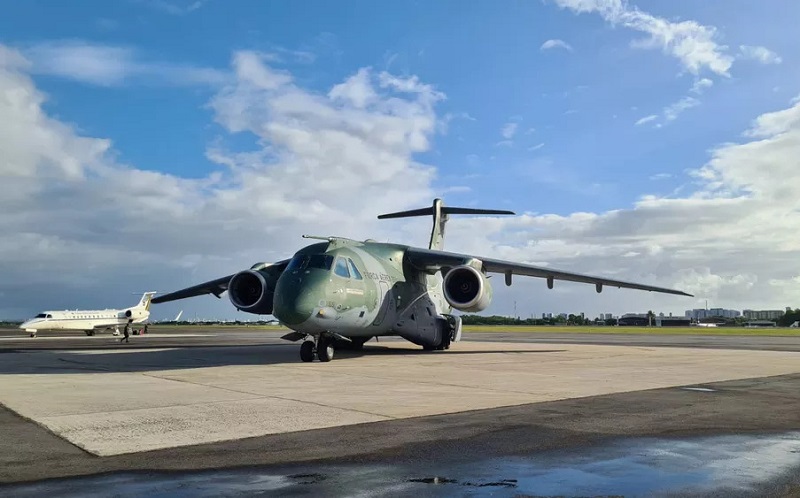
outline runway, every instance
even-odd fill
[[[639,444],[617,438],[722,436],[759,437],[794,454],[800,423],[800,337],[713,337],[713,342],[693,336],[670,336],[669,347],[641,341],[641,335],[583,338],[612,344],[579,344],[580,336],[555,337],[538,334],[492,334],[493,342],[478,334],[468,334],[449,351],[427,352],[397,339],[369,343],[363,352],[339,352],[332,363],[300,363],[297,344],[279,340],[280,333],[229,328],[203,332],[173,329],[132,337],[129,345],[110,335],[47,338],[12,337],[13,331],[0,332],[0,401],[7,409],[0,411],[0,481],[13,482],[115,471],[223,469],[251,465],[285,476],[304,473],[324,463],[329,473],[338,465],[366,465],[345,471],[362,475],[370,465],[434,463],[469,484],[478,462],[490,459],[501,469],[516,468],[503,458],[556,458],[546,452],[607,445],[598,458],[616,448]],[[770,476],[760,489],[792,489],[791,472]],[[324,493],[335,479],[300,488]],[[406,471],[424,480],[411,465]],[[668,443],[652,439],[652,448]],[[789,456],[787,469],[796,469]]]

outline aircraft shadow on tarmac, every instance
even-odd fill
[[[297,348],[284,345],[274,345],[211,347],[174,347],[141,349],[131,344],[130,347],[73,350],[55,349],[43,349],[29,350],[15,354],[11,350],[0,356],[0,375],[21,374],[63,374],[141,372],[229,366],[244,366],[295,365],[299,368],[319,364],[318,360],[310,364],[301,362]],[[364,356],[391,357],[413,356],[422,359],[442,359],[454,355],[477,355],[494,353],[532,355],[562,352],[564,349],[534,350],[513,349],[460,351],[456,349],[445,351],[425,351],[413,347],[403,348],[370,345],[359,351],[338,349],[331,365]]]

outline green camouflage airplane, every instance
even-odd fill
[[[681,291],[584,275],[494,259],[442,251],[446,223],[450,214],[515,214],[510,211],[445,207],[440,199],[435,199],[432,207],[381,215],[379,219],[432,215],[433,225],[428,249],[371,240],[359,241],[338,237],[303,237],[323,240],[300,249],[292,258],[274,263],[257,263],[247,270],[155,298],[152,303],[161,303],[210,293],[219,298],[226,290],[232,304],[239,310],[255,314],[272,314],[279,322],[294,331],[282,337],[293,342],[305,339],[300,350],[301,361],[310,362],[317,356],[323,363],[332,360],[336,347],[360,349],[367,340],[377,336],[399,336],[428,350],[445,350],[461,338],[461,318],[451,311],[480,312],[490,305],[493,296],[488,273],[504,273],[506,285],[511,286],[513,274],[545,278],[549,289],[553,289],[554,279],[595,284],[597,292],[608,286],[691,296]]]

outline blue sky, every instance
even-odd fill
[[[402,158],[432,167],[435,175],[424,186],[368,183],[369,188],[416,188],[409,202],[430,193],[444,196],[447,203],[506,208],[533,215],[511,256],[598,273],[609,260],[589,259],[579,263],[563,252],[544,262],[524,239],[542,235],[544,241],[566,241],[564,233],[547,234],[548,220],[535,215],[560,215],[567,226],[578,212],[604,214],[633,209],[644,195],[680,202],[711,188],[692,174],[710,161],[714,149],[738,141],[760,115],[787,109],[800,91],[800,65],[795,21],[800,15],[800,4],[788,0],[763,3],[740,1],[674,2],[599,0],[476,2],[287,2],[164,0],[49,2],[8,2],[0,19],[0,44],[28,61],[15,69],[46,97],[41,109],[52,119],[71,127],[71,135],[110,141],[102,161],[111,168],[162,172],[172,181],[192,179],[198,182],[230,171],[208,151],[221,151],[241,168],[242,152],[270,155],[286,151],[263,129],[270,121],[238,128],[219,106],[232,104],[230,92],[243,99],[237,54],[259,54],[261,64],[277,74],[291,75],[292,85],[307,95],[325,97],[331,89],[367,67],[375,78],[382,72],[429,87],[412,95],[438,92],[432,109],[412,98],[417,112],[436,125],[424,131],[428,144],[410,149]],[[756,269],[739,275],[723,263],[718,274],[712,262],[658,263],[710,276],[712,281],[737,282],[736,275],[759,279]],[[451,249],[502,250],[505,237],[522,229],[510,225],[488,235],[484,246],[468,237]],[[163,281],[163,292],[201,277],[216,275],[215,268],[199,262],[185,282]],[[16,297],[6,313],[28,313],[44,304]],[[220,255],[230,268],[251,265],[245,253]],[[370,197],[359,216],[375,217],[385,206]],[[332,214],[353,209],[352,203],[322,202]],[[108,250],[108,242],[77,238],[74,243]],[[721,305],[744,306],[747,296],[737,294]],[[120,268],[108,262],[106,280],[113,281]],[[664,273],[658,283],[669,285],[683,281]],[[625,275],[629,279],[654,277],[638,269]],[[97,290],[87,283],[81,305]],[[625,312],[620,303],[602,302],[616,312]],[[271,233],[291,237],[275,222]],[[794,278],[770,274],[759,282]],[[781,308],[786,298],[778,292],[772,298]],[[170,225],[177,231],[186,220],[178,217]],[[673,311],[682,311],[683,303],[669,301]],[[628,252],[618,244],[616,258]],[[184,209],[194,201],[178,199]],[[355,231],[373,227],[355,223]],[[705,294],[718,298],[717,287]],[[253,223],[271,223],[256,216]]]

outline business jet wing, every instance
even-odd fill
[[[151,302],[155,304],[167,302],[207,294],[212,294],[219,298],[221,294],[227,291],[228,285],[234,274],[223,277],[163,295],[152,299]]]
[[[553,280],[562,280],[575,282],[595,284],[599,293],[603,286],[634,289],[693,297],[692,295],[678,290],[610,279],[606,278],[562,271],[551,268],[511,262],[490,258],[419,248],[408,248],[406,252],[407,261],[416,268],[423,271],[435,272],[444,267],[452,267],[467,264],[472,260],[480,260],[484,271],[490,273],[502,273],[506,275],[506,284],[510,285],[512,275],[518,275],[544,278],[548,279],[548,286],[552,286]]]

